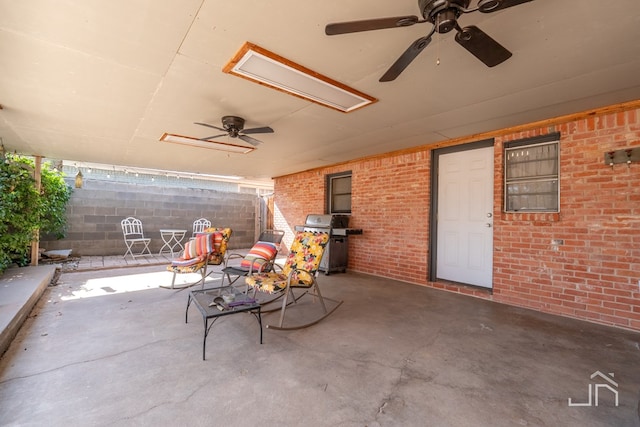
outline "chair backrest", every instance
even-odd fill
[[[212,253],[209,259],[209,264],[216,265],[221,265],[224,261],[229,239],[230,239],[232,232],[232,228],[226,228],[208,227],[203,230],[204,233],[214,233],[219,232],[223,236],[219,245],[216,252]]]
[[[274,262],[279,250],[279,244],[267,241],[257,241],[254,245],[244,257],[240,264],[240,268],[251,271],[260,271],[262,272],[271,271],[271,263]]]
[[[185,243],[181,258],[186,260],[201,257],[208,256],[217,250],[216,245],[216,239],[222,240],[222,233],[203,233],[205,232],[199,234],[193,239],[186,243]]]
[[[210,227],[211,223],[208,219],[204,218],[199,218],[193,222],[192,237],[194,237],[195,238],[197,233],[202,233],[205,229]]]
[[[318,271],[324,251],[329,239],[329,233],[298,231],[296,234],[291,246],[289,254],[283,268],[283,274],[288,275],[294,268],[304,270],[307,272],[295,272],[290,283],[310,285],[313,283],[313,277]]]
[[[121,221],[121,225],[124,237],[125,240],[133,238],[144,238],[143,228],[141,220],[133,217],[127,217]]]
[[[277,246],[281,243],[284,236],[285,232],[281,230],[265,230],[259,235],[258,241],[275,243]]]

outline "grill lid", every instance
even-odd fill
[[[310,227],[331,227],[332,221],[332,215],[328,214],[309,214],[306,218],[305,224],[303,225]]]
[[[349,221],[349,216],[345,215],[329,214],[309,214],[306,218],[305,227],[326,228],[347,228]]]

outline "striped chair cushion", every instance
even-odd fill
[[[198,271],[206,265],[207,261],[205,256],[198,257],[187,260],[180,258],[172,260],[171,265],[167,266],[167,270],[176,273],[193,273]]]
[[[171,263],[172,268],[173,267],[187,267],[196,265],[203,262],[205,260],[205,256],[200,256],[195,258],[187,259],[181,258],[173,259]]]
[[[197,234],[195,239],[191,240],[185,244],[184,251],[181,258],[184,260],[188,260],[204,256],[213,252],[216,252],[216,247],[219,248],[222,240],[222,233],[215,232],[213,233],[201,233]]]
[[[211,227],[204,230],[204,232],[217,232],[222,233],[222,238],[220,242],[219,246],[220,247],[216,246],[216,252],[214,252],[210,255],[208,263],[211,265],[219,265],[223,263],[227,249],[228,242],[232,234],[232,229],[230,228]]]
[[[263,265],[274,258],[278,252],[277,245],[271,242],[266,242],[258,241],[250,250],[241,262],[241,268],[254,271],[260,271]]]

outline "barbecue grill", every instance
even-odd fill
[[[324,251],[324,254],[320,264],[319,270],[328,275],[333,272],[345,272],[348,262],[348,237],[351,235],[358,235],[363,233],[362,229],[348,228],[350,217],[346,215],[330,214],[309,214],[306,218],[305,224],[294,227],[296,231],[303,231],[324,232],[329,234],[329,241]]]

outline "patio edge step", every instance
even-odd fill
[[[24,267],[13,267],[6,270],[0,277],[0,357],[4,354],[34,307],[54,277],[57,266],[52,264],[46,266]]]

